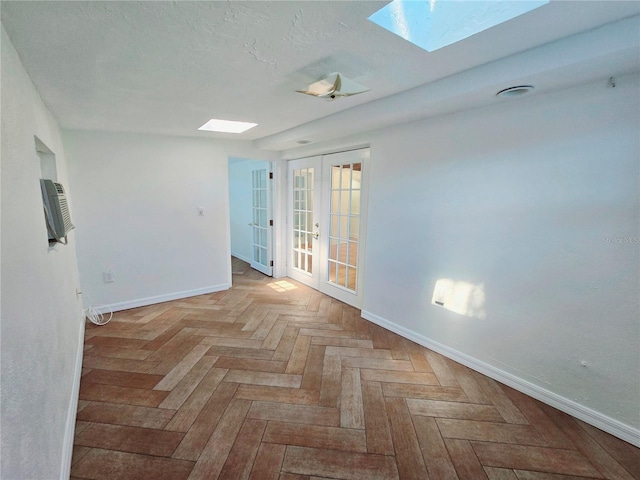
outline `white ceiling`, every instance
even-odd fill
[[[390,124],[496,102],[495,91],[519,83],[534,83],[538,93],[639,70],[640,1],[553,1],[537,10],[430,54],[366,20],[387,1],[269,1],[137,2],[1,1],[2,23],[40,94],[63,128],[119,131],[252,140],[260,148],[280,150],[296,147],[298,139],[316,142]],[[370,88],[371,92],[330,102],[294,92],[336,70]],[[257,127],[238,135],[201,132],[196,130],[211,117],[259,123]]]

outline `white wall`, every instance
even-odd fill
[[[637,76],[618,78],[617,88],[606,88],[607,81],[559,92],[516,99],[493,106],[352,137],[337,143],[289,153],[292,158],[346,146],[371,143],[371,166],[366,265],[364,316],[514,385],[638,444],[640,392],[639,220],[640,99]],[[468,282],[483,289],[485,300],[473,317],[458,314],[431,303],[435,285],[440,278]]]
[[[2,455],[1,477],[8,479],[36,479],[68,478],[82,354],[83,315],[80,301],[76,297],[76,289],[79,285],[75,248],[75,231],[70,232],[68,245],[59,245],[49,250],[39,183],[41,175],[40,160],[35,150],[35,135],[55,153],[58,181],[66,187],[72,221],[76,219],[74,191],[69,185],[64,151],[56,121],[44,105],[3,28],[1,34],[1,63],[2,113],[1,117],[2,223],[1,235],[2,253],[1,389],[2,429],[1,445]]]
[[[230,158],[229,165],[230,222],[231,255],[250,263],[253,256],[252,249],[252,229],[249,225],[253,220],[252,197],[252,171],[257,169],[270,168],[269,162],[248,159]]]
[[[256,153],[248,144],[195,138],[66,130],[63,134],[68,156],[70,176],[75,195],[75,222],[77,226],[78,258],[83,290],[89,293],[93,306],[108,305],[116,310],[229,288],[231,283],[229,229],[228,156],[235,153]],[[114,283],[104,283],[102,274],[111,270],[115,278]],[[198,207],[204,207],[205,216],[198,216]]]

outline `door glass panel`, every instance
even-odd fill
[[[348,272],[347,281],[347,285],[346,285],[348,289],[355,290],[356,288],[357,269],[353,267],[349,267]]]
[[[356,216],[352,216],[350,217],[349,226],[349,239],[352,240],[357,241],[359,236],[359,218]]]
[[[295,268],[310,274],[312,273],[312,254],[313,202],[314,168],[302,168],[293,171],[293,197],[294,201],[293,210],[294,226],[293,236],[294,240],[291,254],[293,258],[293,264]]]
[[[267,184],[267,173],[266,169],[252,171],[252,193],[253,209],[252,216],[253,220],[252,224],[253,234],[253,262],[264,266],[268,266],[268,234],[267,229],[268,225]]]
[[[351,165],[343,165],[342,170],[341,188],[344,190],[349,190],[351,187]]]
[[[351,213],[354,214],[359,214],[360,212],[360,192],[359,190],[355,190],[351,192]]]
[[[332,232],[336,232],[338,229],[339,223],[339,216],[337,215],[330,215],[330,228]]]
[[[330,213],[335,214],[339,212],[340,210],[340,191],[332,191],[331,194],[331,200]]]
[[[358,288],[356,282],[357,276],[360,205],[361,163],[335,165],[331,167],[329,241],[328,258],[328,282],[354,291]]]

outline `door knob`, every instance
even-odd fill
[[[254,223],[248,223],[248,226],[253,227],[254,225]]]
[[[316,232],[311,235],[315,238],[313,239],[316,239],[316,241],[319,237],[319,232]]]

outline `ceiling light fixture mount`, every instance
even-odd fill
[[[534,85],[521,85],[519,86],[515,86],[504,89],[498,92],[495,96],[506,97],[512,97],[524,95],[530,92],[534,89]]]
[[[339,73],[335,72],[320,81],[310,84],[306,90],[297,90],[296,92],[330,100],[334,100],[338,98],[359,94],[370,90],[370,88],[363,86]]]

